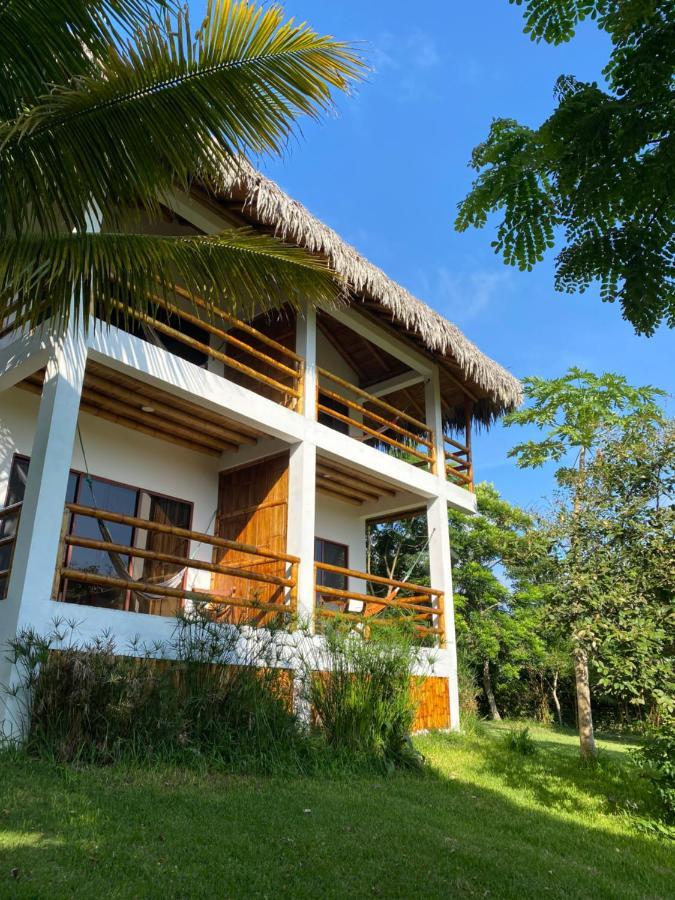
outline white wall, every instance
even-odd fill
[[[193,503],[193,530],[212,534],[214,529],[214,515],[217,505],[219,460],[128,429],[86,413],[80,413],[79,424],[90,474]],[[39,397],[19,388],[13,388],[0,394],[0,503],[4,503],[13,453],[31,455]],[[209,573],[192,572],[187,586],[209,587],[210,579]],[[71,467],[84,472],[85,465],[78,439],[75,440]],[[211,561],[211,546],[196,547],[192,545],[193,558]]]
[[[349,549],[349,568],[360,571],[365,571],[366,563],[365,526],[359,509],[351,504],[344,503],[318,491],[316,501],[316,518],[315,533],[316,537],[347,545]]]

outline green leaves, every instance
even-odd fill
[[[577,24],[586,17],[594,18],[612,40],[613,51],[604,73],[609,89],[565,75],[555,85],[557,105],[551,116],[536,130],[505,118],[492,123],[487,141],[475,148],[471,163],[479,173],[467,198],[459,206],[456,228],[485,227],[489,213],[503,213],[493,246],[506,263],[529,270],[562,235],[564,242],[556,262],[555,288],[563,292],[585,291],[593,282],[599,283],[602,301],[620,303],[624,317],[641,333],[651,334],[662,321],[675,327],[675,83],[675,0],[526,0],[510,0],[526,7],[526,30],[534,39],[557,43],[571,39]]]
[[[161,25],[152,21],[123,43],[111,44],[96,58],[94,67],[38,96],[17,119],[0,124],[0,191],[6,200],[3,213],[5,228],[14,223],[24,227],[28,214],[35,217],[39,227],[53,230],[59,221],[83,230],[88,204],[99,208],[105,223],[117,223],[121,206],[153,204],[158,194],[177,182],[185,188],[195,174],[215,176],[240,153],[282,152],[300,115],[316,115],[330,106],[332,89],[345,90],[362,69],[358,56],[346,45],[318,35],[308,27],[285,22],[279,7],[262,8],[232,0],[209,0],[206,17],[195,39],[186,13]]]
[[[488,215],[504,207],[505,215],[492,246],[503,255],[505,262],[529,270],[542,259],[546,249],[553,246],[554,229],[558,222],[545,160],[535,132],[511,120],[500,119],[493,122],[487,141],[474,149],[471,166],[478,171],[483,170],[474,183],[472,192],[460,205],[455,225],[458,231],[465,231],[469,226],[482,227],[486,224]]]
[[[564,43],[573,37],[577,25],[589,15],[595,18],[610,4],[605,0],[508,0],[513,4],[525,7],[525,33],[530,35],[536,41],[542,40],[554,44]]]
[[[625,430],[641,425],[645,427],[663,420],[663,412],[658,403],[659,399],[666,396],[664,391],[650,386],[636,387],[629,385],[625,377],[611,373],[597,375],[573,366],[565,375],[557,379],[525,378],[523,383],[527,406],[504,417],[506,425],[534,426],[547,434],[539,441],[531,440],[516,445],[508,452],[521,468],[538,467],[550,461],[559,462],[571,453],[582,454],[582,462],[614,429]]]
[[[339,299],[342,287],[323,262],[271,238],[235,231],[213,238],[157,238],[129,233],[134,221],[159,217],[161,200],[177,187],[189,192],[196,178],[208,193],[244,154],[281,153],[302,115],[316,116],[330,108],[334,91],[346,91],[363,70],[363,63],[352,47],[285,19],[279,6],[262,7],[243,0],[208,0],[206,17],[195,34],[186,11],[179,11],[172,0],[52,0],[45,2],[0,0],[0,319],[12,303],[20,320],[35,324],[51,314],[64,323],[74,295],[82,298],[85,317],[92,307],[109,319],[119,298],[145,307],[152,292],[168,292],[172,278],[243,313],[257,306],[309,298],[317,302]],[[104,234],[88,236],[94,218]]]
[[[285,302],[298,303],[309,294],[318,301],[335,299],[337,281],[325,263],[275,239],[246,230],[236,230],[212,237],[167,238],[162,236],[111,233],[58,235],[53,237],[31,236],[5,240],[0,247],[0,321],[11,307],[19,320],[33,325],[51,316],[65,324],[73,296],[83,298],[80,307],[85,313],[96,306],[98,316],[108,321],[115,317],[119,302],[143,309],[151,305],[152,294],[170,298],[174,284],[180,283],[190,291],[243,316]],[[20,297],[17,305],[11,298]]]

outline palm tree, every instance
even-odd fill
[[[170,238],[147,234],[129,224],[130,212],[158,214],[161,198],[177,188],[188,190],[195,180],[212,192],[226,169],[248,154],[281,153],[302,115],[316,116],[329,109],[334,91],[346,91],[364,70],[360,56],[350,45],[319,35],[306,25],[285,20],[280,7],[262,8],[246,0],[208,0],[206,18],[194,33],[187,13],[171,0],[0,0],[0,322],[13,312],[18,322],[31,325],[50,317],[65,324],[75,296],[83,299],[75,308],[85,316],[95,306],[98,316],[110,319],[120,298],[143,307],[151,294],[168,294],[175,282],[243,313],[262,301],[334,298],[341,288],[326,264],[297,248],[249,230],[230,230],[215,236]]]

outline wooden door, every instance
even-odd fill
[[[287,537],[288,472],[289,455],[287,451],[281,455],[228,472],[220,474],[218,510],[216,522],[216,534],[226,539],[255,546],[260,549],[285,553]],[[284,603],[285,588],[230,575],[214,575],[213,584],[214,591],[240,600],[245,599],[270,603]],[[235,566],[249,571],[283,577],[288,577],[287,565],[282,561],[269,560],[238,551],[214,548],[214,561],[220,565]],[[260,611],[223,606],[221,618],[236,622],[254,620],[259,624],[265,620]]]

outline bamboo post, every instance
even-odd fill
[[[55,600],[58,598],[61,580],[61,572],[65,564],[66,541],[70,525],[70,513],[66,508],[63,514],[56,565],[51,597]]]
[[[467,400],[465,407],[465,436],[468,467],[468,478],[469,490],[474,491],[474,477],[472,451],[472,433],[473,401]]]

